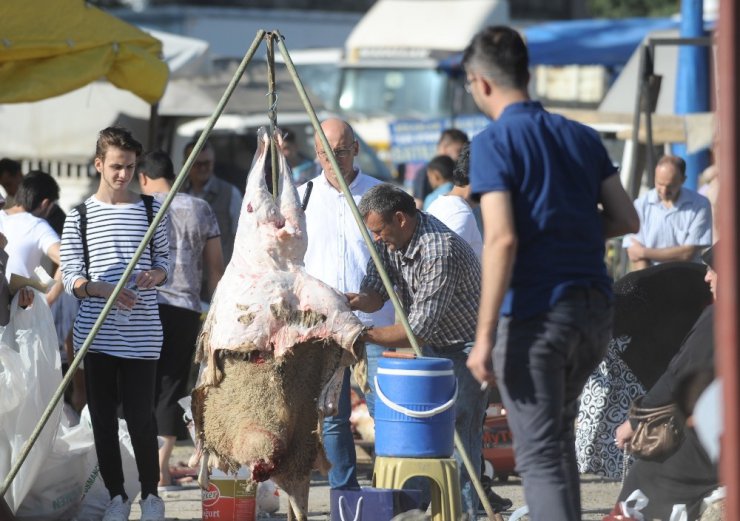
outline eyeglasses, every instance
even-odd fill
[[[333,149],[334,156],[338,159],[342,159],[348,157],[354,153],[354,145],[348,147],[342,148]],[[319,150],[321,151],[317,151],[317,155],[323,159],[326,159],[328,156],[324,150]]]

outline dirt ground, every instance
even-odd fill
[[[610,511],[618,494],[621,485],[617,482],[590,475],[583,475],[581,479],[583,512],[581,520],[586,521],[601,521],[604,515]],[[166,503],[166,516],[168,520],[179,520],[194,521],[203,519],[201,513],[200,490],[194,482],[187,485],[180,490],[160,493]],[[309,521],[329,521],[330,517],[329,487],[325,477],[315,474],[312,481],[309,503]],[[506,483],[496,482],[495,489],[499,495],[510,498],[515,506],[503,516],[507,520],[515,510],[524,505],[523,489],[519,477],[511,476]],[[359,473],[358,477],[362,486],[371,486],[372,466],[371,459],[361,449],[358,453]],[[187,461],[192,451],[192,445],[188,442],[179,442],[174,452],[172,462]],[[282,496],[280,510],[271,516],[265,515],[258,517],[258,521],[274,521],[286,519],[287,500]],[[141,517],[136,500],[129,519],[138,521]],[[487,519],[484,515],[478,519]]]

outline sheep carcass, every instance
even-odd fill
[[[345,368],[354,364],[356,377],[364,371],[364,345],[357,340],[364,327],[351,311],[344,296],[306,273],[303,264],[307,243],[304,214],[285,159],[280,155],[280,195],[275,201],[267,189],[264,177],[269,138],[264,131],[260,136],[257,158],[249,175],[237,230],[233,256],[217,288],[199,339],[197,360],[201,362],[199,381],[193,393],[193,407],[196,432],[202,449],[201,486],[206,486],[208,461],[223,470],[234,471],[241,466],[249,467],[255,481],[271,479],[283,488],[298,519],[306,520],[310,472],[315,466],[325,472],[328,466],[320,441],[320,422],[324,415],[334,414]]]

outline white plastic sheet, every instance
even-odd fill
[[[52,450],[44,465],[43,470],[36,479],[16,514],[18,521],[50,521],[70,519],[79,508],[86,476],[86,460],[89,453],[94,454],[94,442],[92,432],[87,426],[80,424],[70,427],[64,418],[59,427],[57,436],[54,441]]]
[[[18,459],[24,444],[29,437],[61,382],[61,362],[58,349],[58,341],[51,313],[42,294],[35,291],[34,304],[25,310],[18,307],[18,295],[12,300],[10,324],[0,330],[0,476],[7,476],[13,463]],[[47,461],[60,420],[62,407],[58,404],[38,439],[5,495],[5,500],[13,512],[17,511]]]

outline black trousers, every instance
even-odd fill
[[[88,353],[84,359],[87,396],[100,472],[111,498],[120,495],[126,497],[121,455],[119,445],[117,408],[120,404],[130,434],[141,485],[142,499],[149,494],[156,494],[159,475],[157,428],[154,413],[154,395],[157,360],[126,359],[98,353]]]
[[[159,314],[163,330],[163,344],[157,368],[155,403],[155,413],[159,435],[174,436],[178,438],[187,437],[187,433],[183,419],[183,408],[176,402],[189,394],[188,382],[192,366],[196,341],[201,325],[198,312],[165,304],[159,304]]]

